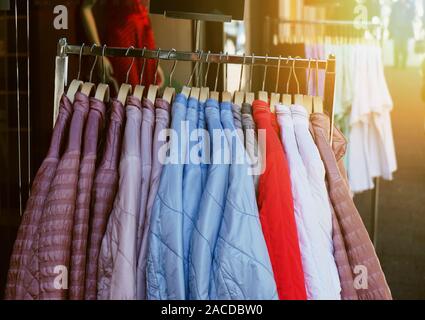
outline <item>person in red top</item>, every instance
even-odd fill
[[[254,118],[258,130],[266,130],[266,166],[265,171],[260,177],[257,203],[259,207],[260,218],[272,265],[280,300],[306,300],[307,298],[297,230],[295,219],[289,169],[282,145],[275,128],[272,114],[267,103],[258,100],[253,102]]]
[[[93,13],[93,8],[99,0],[83,0],[80,11],[86,35],[89,41],[98,45],[105,44],[110,47],[121,47],[128,48],[132,46],[136,48],[140,48],[155,49],[155,43],[154,36],[147,8],[149,1],[145,0],[114,0],[102,1],[101,5],[104,21],[105,28],[100,36],[95,17]],[[113,57],[111,58],[104,58],[106,75],[107,82],[113,84],[116,90],[119,84],[124,83],[126,79],[126,74],[133,58]],[[129,83],[134,86],[139,84],[141,74],[143,67],[143,59],[135,59],[134,64],[129,73]],[[145,66],[143,84],[148,86],[154,82],[154,78],[156,63],[155,59],[148,59]],[[157,84],[161,84],[163,78],[162,70],[159,70],[159,74],[157,78]]]

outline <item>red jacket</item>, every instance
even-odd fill
[[[258,130],[266,130],[266,168],[259,182],[258,203],[262,227],[271,260],[280,299],[285,300],[303,300],[307,299],[297,231],[294,213],[294,209],[288,164],[282,145],[276,132],[271,113],[267,103],[260,101],[254,101],[253,105],[254,111],[254,118]]]

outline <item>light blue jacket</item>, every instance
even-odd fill
[[[175,98],[172,109],[172,117],[170,149],[170,157],[174,162],[164,164],[159,189],[153,206],[149,234],[149,245],[147,263],[147,299],[152,300],[182,300],[186,299],[185,286],[185,280],[183,252],[183,175],[187,144],[186,130],[182,129],[186,119],[187,103],[186,97],[180,94]]]
[[[200,201],[202,194],[201,168],[199,156],[199,145],[197,128],[198,124],[199,102],[195,99],[189,98],[186,119],[188,126],[189,142],[188,159],[184,166],[183,189],[183,239],[184,261],[185,275],[186,293],[188,293],[188,276],[189,272],[188,263],[190,246],[190,242],[195,225],[198,213]]]
[[[201,150],[201,174],[202,186],[202,190],[204,190],[206,183],[208,174],[209,162],[209,154],[205,147],[209,140],[205,135],[208,135],[205,118],[205,102],[200,102],[199,106],[198,127],[199,139]]]
[[[221,121],[226,133],[232,156],[232,161],[229,174],[229,184],[221,226],[216,243],[213,262],[210,298],[222,300],[269,300],[278,299],[278,295],[271,264],[259,217],[253,180],[249,174],[247,158],[243,145],[240,140],[233,122],[233,118],[230,103],[221,103]]]
[[[206,300],[210,299],[210,283],[214,250],[221,224],[228,184],[229,164],[224,164],[220,156],[224,149],[228,148],[227,141],[224,135],[214,140],[214,130],[218,130],[221,134],[223,129],[220,120],[220,114],[218,101],[210,99],[206,101],[205,112],[206,120],[211,143],[212,159],[208,172],[208,176],[204,192],[203,192],[200,205],[198,218],[191,242],[191,251],[189,257],[189,299],[196,300]]]

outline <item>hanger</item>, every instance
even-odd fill
[[[82,55],[82,53],[85,45],[84,42],[81,46],[79,56],[79,61],[77,78],[73,80],[72,81],[68,88],[66,95],[67,97],[70,101],[72,104],[74,101],[76,92],[80,90],[84,82],[80,80],[81,69]]]
[[[104,59],[104,58],[106,46],[105,44],[102,49],[102,70],[103,74],[102,79],[102,83],[98,84],[97,87],[95,94],[95,98],[98,100],[105,102],[109,102],[110,96],[110,91],[109,86],[110,85],[106,84],[106,80]]]
[[[127,97],[132,94],[132,86],[129,84],[128,83],[129,74],[133,65],[135,58],[133,57],[132,61],[127,71],[126,75],[126,79],[125,83],[121,84],[118,94],[117,100],[121,102],[124,106],[126,103]],[[127,57],[131,49],[134,49],[134,47],[132,46],[128,48],[125,54]]]
[[[198,55],[198,59],[196,62],[189,79],[186,85],[184,86],[183,87],[181,93],[182,94],[187,98],[185,99],[189,98],[189,97],[191,93],[191,85],[193,77],[195,73],[198,68],[199,62],[201,60],[202,56],[202,51],[197,51]]]
[[[81,90],[81,94],[82,93],[89,97],[94,89],[95,87],[94,83],[92,83],[92,78],[93,72],[97,62],[98,57],[96,54],[95,59],[90,71],[89,81],[84,83],[82,86]],[[93,44],[90,50],[92,52],[95,46],[98,46],[95,44]]]
[[[311,114],[313,111],[313,96],[311,95],[309,95],[309,87],[311,76],[311,59],[309,59],[308,68],[307,84],[306,88],[307,94],[303,96],[303,106],[305,107],[309,114]]]
[[[286,85],[286,93],[282,95],[282,104],[286,106],[290,106],[292,103],[292,97],[289,93],[290,79],[291,81],[292,73],[292,67],[291,67],[289,72],[288,79]],[[286,64],[288,64],[291,57],[289,56],[286,60]]]
[[[292,71],[296,82],[297,88],[297,94],[294,95],[294,102],[296,105],[300,105],[303,106],[304,104],[304,97],[301,93],[300,95],[300,85],[296,74],[296,70],[295,66],[297,57],[296,57],[294,58],[293,59],[293,64]]]
[[[262,90],[258,92],[258,100],[268,103],[268,94],[265,90],[265,84],[267,75],[267,71],[268,65],[267,66],[268,60],[268,55],[266,54],[264,71],[262,87]]]
[[[240,76],[239,81],[239,87],[237,92],[235,92],[234,100],[234,104],[240,106],[242,106],[243,101],[244,103],[245,96],[245,92],[242,92],[241,88],[242,86],[243,73],[245,65],[246,60],[246,56],[244,52],[243,57],[243,62],[241,68]]]
[[[146,60],[147,60],[145,56],[146,47],[144,47],[142,53],[142,57],[144,57],[143,62],[142,70],[139,79],[140,77],[139,83],[134,89],[133,96],[137,98],[141,101],[142,100],[145,88],[144,84],[143,86],[144,72],[146,64]]]
[[[156,61],[157,59],[156,65],[156,69],[154,77],[154,81],[149,87],[147,95],[147,99],[152,102],[154,103],[156,99],[159,87],[156,85],[157,81],[157,76],[160,63],[160,53],[161,49],[159,47],[157,51],[157,56]]]
[[[220,52],[220,59],[218,64],[217,65],[216,76],[214,89],[215,90],[210,93],[210,98],[215,100],[218,101],[219,101],[219,92],[217,90],[218,81],[220,68],[222,57],[222,52]]]
[[[206,57],[207,67],[206,72],[205,74],[203,86],[201,86],[201,88],[199,100],[200,103],[204,103],[209,97],[209,89],[207,86],[208,72],[209,74],[210,64],[209,57],[211,52],[209,50]]]
[[[253,91],[252,93],[252,82],[253,74],[255,59],[255,55],[253,52],[252,57],[250,72],[249,87],[249,93],[248,91],[245,95],[245,102],[248,104],[252,105],[252,104],[255,99],[255,95]]]
[[[228,64],[229,56],[227,52],[226,53],[226,62],[224,66],[225,67],[224,74],[224,90],[222,93],[222,101],[225,102],[232,102],[233,98],[231,93],[227,90],[227,73],[228,67],[227,69]]]
[[[170,72],[169,79],[169,86],[165,88],[163,95],[163,100],[167,101],[170,104],[175,95],[175,88],[172,87],[172,78],[176,68],[177,62],[177,61],[175,58],[173,65],[173,66]],[[169,51],[167,58],[169,61],[172,52],[176,52],[176,48],[175,50],[174,48]]]
[[[313,109],[314,113],[323,113],[324,109],[323,100],[323,98],[319,96],[318,92],[319,90],[319,62],[320,61],[316,60],[316,74],[315,83],[316,91],[316,95],[313,99]],[[328,66],[326,62],[326,71]]]
[[[196,83],[195,86],[191,88],[190,97],[199,101],[200,95],[200,91],[202,90],[198,87],[199,77],[196,79]],[[202,59],[203,50],[202,52],[202,49],[199,54],[199,60],[198,62],[197,69],[200,75],[201,70],[199,69],[200,63]]]
[[[275,113],[275,106],[279,103],[280,99],[280,95],[278,92],[280,76],[281,60],[281,55],[279,55],[278,66],[276,83],[275,90],[271,95],[270,104],[270,109],[272,113]]]

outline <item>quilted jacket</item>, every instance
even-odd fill
[[[142,115],[141,138],[141,155],[142,165],[140,193],[140,209],[137,234],[137,253],[139,253],[142,240],[144,224],[145,223],[147,203],[149,194],[150,180],[152,168],[152,146],[155,121],[155,110],[153,102],[144,97],[142,104]]]
[[[102,130],[105,113],[105,106],[103,102],[94,98],[90,98],[90,108],[85,129],[84,138],[84,143],[79,172],[76,208],[74,218],[72,241],[70,278],[69,289],[69,299],[74,300],[84,300],[85,277],[87,244],[89,224],[90,205],[91,193],[96,166],[97,151],[99,134]]]
[[[152,148],[152,169],[150,178],[149,193],[147,204],[146,216],[144,221],[142,239],[138,258],[137,269],[137,298],[142,300],[146,299],[146,266],[148,243],[148,238],[151,219],[152,207],[158,191],[163,164],[165,158],[164,145],[167,143],[166,138],[166,134],[170,124],[170,105],[167,101],[160,98],[157,98],[155,102],[155,127]]]
[[[329,194],[341,231],[349,261],[350,267],[353,272],[358,268],[358,274],[353,275],[355,281],[353,285],[356,283],[356,278],[367,275],[366,282],[359,283],[355,287],[359,300],[388,300],[392,299],[391,293],[382,270],[380,263],[366,229],[354,203],[346,183],[339,170],[336,158],[332,149],[329,144],[328,139],[330,130],[329,118],[323,114],[314,114],[310,117],[314,137],[326,169]],[[339,270],[341,267],[337,258],[337,263]],[[343,298],[346,296],[343,285]],[[341,279],[341,284],[343,284],[345,279]]]
[[[70,129],[67,148],[59,163],[55,176],[52,182],[43,213],[39,230],[40,234],[38,249],[40,292],[40,299],[44,300],[49,299],[68,299],[68,290],[66,284],[70,268],[71,244],[76,203],[82,141],[83,131],[89,109],[89,98],[84,94],[77,92],[73,106],[74,108]],[[58,283],[58,276],[62,276],[65,279]]]
[[[35,177],[31,190],[31,195],[28,200],[25,212],[24,212],[12,252],[6,286],[5,295],[5,299],[36,299],[38,296],[30,296],[28,289],[24,285],[24,278],[29,275],[26,268],[31,256],[31,248],[35,242],[40,220],[51,183],[54,177],[60,157],[60,153],[64,146],[66,139],[72,115],[72,105],[67,96],[63,94],[60,104],[58,117],[53,132],[49,150]],[[34,282],[37,289],[33,288],[33,292],[38,292],[38,283]]]
[[[278,299],[276,284],[259,217],[253,181],[249,174],[244,146],[233,123],[230,103],[221,103],[221,120],[230,147],[231,161],[229,176],[229,187],[226,198],[222,220],[214,251],[213,260],[210,298],[221,300],[269,300]]]
[[[198,133],[197,129],[198,123],[198,100],[191,98],[188,101],[186,120],[188,125],[189,141],[188,145],[189,147],[190,156],[184,167],[183,186],[183,251],[185,276],[186,294],[188,290],[189,259],[189,251],[190,243],[194,227],[197,219],[202,191],[201,168],[199,156],[198,141]]]
[[[111,103],[109,126],[107,130],[102,159],[96,171],[92,192],[90,214],[90,222],[85,280],[85,300],[97,300],[97,277],[98,259],[102,241],[113,205],[118,185],[118,168],[121,151],[122,137],[125,115],[122,103],[115,99]]]
[[[222,125],[220,121],[220,114],[218,102],[209,98],[206,102],[205,112],[207,124],[211,139],[211,164],[209,168],[207,183],[200,202],[198,217],[191,241],[191,250],[189,256],[189,299],[194,300],[208,300],[213,298],[210,285],[211,281],[214,252],[219,232],[222,219],[228,186],[228,178],[230,166],[228,161],[224,163],[222,155],[229,151],[227,140],[223,134],[220,136],[214,136],[214,130],[221,132],[223,131]]]
[[[101,246],[98,263],[98,292],[97,296],[99,300],[131,300],[136,298],[136,267],[137,261],[136,248],[137,226],[140,207],[141,163],[141,130],[142,116],[140,100],[130,95],[127,101],[126,112],[126,120],[121,157],[119,167],[119,187]]]
[[[183,185],[183,172],[187,146],[184,126],[187,108],[187,98],[179,93],[174,100],[172,111],[172,119],[169,156],[168,161],[164,166],[157,195],[153,206],[148,239],[147,274],[147,299],[152,300],[184,300],[186,296],[185,291],[183,253],[183,199],[182,195]]]

